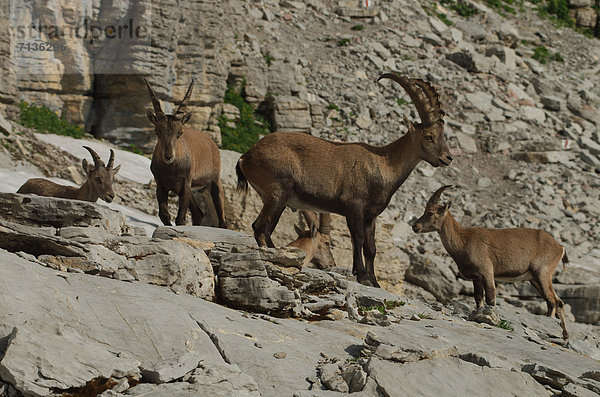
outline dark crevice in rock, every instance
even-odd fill
[[[196,320],[192,318],[198,325],[208,336],[221,356],[224,361],[228,364],[232,364],[230,360],[227,356],[223,349],[221,347],[218,338],[215,334],[208,330],[208,328],[203,324],[199,321]]]

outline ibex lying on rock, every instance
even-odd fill
[[[114,153],[111,148],[109,162],[106,166],[97,153],[89,147],[83,146],[92,156],[94,162],[93,166],[89,164],[86,159],[82,159],[82,165],[87,178],[86,182],[82,186],[78,188],[58,184],[42,178],[32,178],[25,182],[16,193],[29,194],[33,194],[41,196],[63,198],[94,202],[99,198],[107,202],[112,202],[115,196],[112,185],[114,177],[120,169],[120,165],[113,169],[114,157]]]
[[[330,233],[330,228],[331,214],[320,214],[320,218],[318,222],[315,213],[303,210],[302,213],[309,228],[308,231],[302,230],[296,224],[294,227],[298,235],[297,239],[289,244],[288,246],[300,248],[307,253],[302,266],[306,266],[310,263],[314,264],[317,268],[322,269],[335,266],[335,262],[330,247],[331,240]]]
[[[439,203],[443,191],[450,185],[439,188],[432,196],[427,203],[424,214],[414,223],[413,230],[418,233],[438,232],[445,248],[456,263],[461,273],[473,281],[475,299],[477,308],[482,307],[485,290],[485,300],[488,305],[494,306],[496,301],[495,279],[502,281],[518,281],[529,280],[542,297],[546,300],[548,308],[547,316],[552,317],[557,312],[563,332],[563,336],[566,340],[568,336],[564,315],[564,303],[553,290],[552,279],[556,266],[562,259],[566,264],[565,248],[547,233],[541,230],[526,228],[494,229],[469,227],[464,229],[450,214],[451,200],[443,205]]]
[[[152,155],[151,169],[157,184],[156,192],[159,209],[159,216],[164,225],[171,225],[168,209],[168,194],[172,191],[179,195],[179,206],[175,225],[185,225],[188,206],[191,212],[193,225],[200,225],[204,216],[203,212],[191,198],[193,187],[207,186],[209,189],[219,222],[219,227],[223,228],[227,227],[224,214],[224,201],[223,190],[220,178],[220,151],[208,133],[183,126],[191,119],[191,113],[185,114],[184,109],[191,96],[194,82],[193,79],[181,103],[173,115],[167,115],[162,111],[160,102],[147,80],[145,80],[155,113],[148,111],[147,116],[154,126],[158,139]]]
[[[345,216],[352,237],[353,253],[353,272],[361,283],[378,286],[374,272],[376,218],[387,206],[391,198],[421,160],[428,161],[432,166],[449,165],[452,157],[445,141],[443,115],[437,94],[431,85],[421,79],[409,79],[393,73],[385,73],[377,79],[389,78],[400,84],[412,99],[421,118],[422,124],[414,124],[405,118],[409,133],[387,146],[377,147],[361,143],[346,143],[332,142],[302,133],[273,133],[266,136],[249,149],[239,160],[236,167],[239,190],[247,190],[249,182],[262,198],[263,208],[253,224],[254,235],[259,246],[274,246],[270,237],[285,207],[315,211],[321,213],[337,213]],[[364,249],[366,268],[362,255]]]

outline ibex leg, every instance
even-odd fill
[[[178,213],[176,219],[176,225],[186,225],[186,219],[187,211],[189,207],[191,198],[191,185],[187,182],[182,188],[179,193],[179,204]]]
[[[220,180],[211,184],[211,188],[210,192],[213,202],[218,219],[220,228],[227,228],[227,224],[225,219],[224,206],[224,194],[222,184]]]
[[[375,232],[376,226],[376,218],[365,220],[364,237],[363,248],[365,263],[366,270],[368,279],[373,287],[380,287],[376,279],[374,271],[374,262],[376,254]]]
[[[157,184],[156,193],[159,210],[159,217],[163,223],[163,224],[167,226],[171,226],[170,216],[168,208],[168,190],[163,187],[159,184]]]

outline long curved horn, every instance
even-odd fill
[[[181,113],[184,113],[184,109],[190,99],[194,84],[194,79],[192,79],[187,91],[181,103],[174,114],[174,116],[176,116]]]
[[[431,84],[421,79],[410,79],[395,73],[385,73],[378,77],[377,82],[384,78],[388,78],[400,84],[410,96],[420,116],[422,124],[427,127],[432,125],[441,120],[444,114],[439,101],[439,96]]]
[[[108,163],[106,166],[107,169],[112,169],[114,162],[114,153],[113,149],[110,149],[110,155]]]
[[[438,204],[442,194],[444,190],[446,190],[448,188],[453,187],[453,185],[445,185],[436,190],[430,198],[427,205]]]
[[[105,165],[101,158],[94,150],[87,146],[83,146],[91,155],[93,159],[95,166],[95,168],[99,168],[101,166],[105,166]]]
[[[146,82],[147,87],[153,106],[155,112],[157,117],[164,116],[164,112],[163,112],[159,101],[155,93],[151,87],[147,79],[145,78],[144,77],[145,84]]]
[[[327,213],[321,213],[320,216],[319,228],[318,229],[321,234],[329,235],[331,230],[331,225],[330,227],[331,221],[331,214]]]

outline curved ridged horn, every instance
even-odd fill
[[[91,155],[93,159],[95,167],[95,168],[99,168],[101,166],[105,166],[105,165],[101,158],[94,150],[87,146],[83,146]]]
[[[148,90],[153,106],[155,113],[157,117],[164,116],[164,112],[163,112],[159,101],[155,93],[149,83],[147,79],[143,78],[147,86]]]
[[[114,153],[113,149],[110,149],[110,155],[108,163],[106,167],[108,169],[112,169],[114,162]]]
[[[442,194],[444,190],[453,186],[454,185],[446,185],[441,187],[433,193],[428,202],[428,205],[437,204],[438,204]]]
[[[384,78],[388,78],[396,82],[401,85],[411,98],[420,116],[422,124],[426,127],[430,126],[441,120],[444,114],[439,101],[439,96],[431,84],[421,79],[410,79],[395,73],[384,73],[376,79],[378,81]]]
[[[192,79],[187,91],[181,103],[174,114],[175,117],[179,114],[184,112],[184,109],[187,103],[190,99],[194,84],[194,79]]]
[[[320,216],[320,220],[319,227],[318,229],[321,234],[324,234],[329,235],[330,234],[331,226],[330,227],[331,221],[331,215],[328,213],[321,213]]]

